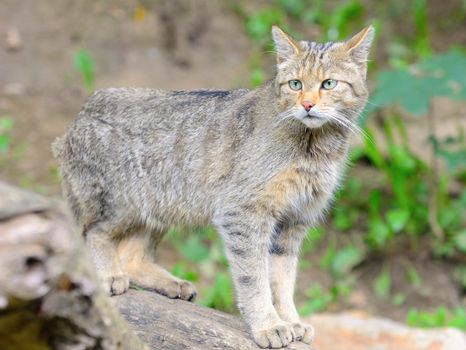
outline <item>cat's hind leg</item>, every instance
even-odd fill
[[[86,244],[90,251],[93,259],[97,274],[102,283],[105,292],[111,295],[118,295],[124,293],[129,287],[129,280],[127,275],[123,272],[117,252],[116,243],[111,234],[112,226],[106,222],[100,222],[102,223],[95,224],[85,232]]]
[[[197,294],[195,287],[191,282],[180,279],[172,275],[166,270],[154,262],[154,254],[157,246],[163,235],[158,232],[141,232],[121,241],[118,246],[118,253],[124,273],[128,275],[131,282],[145,289],[152,290],[170,298],[177,298],[189,301],[193,301]]]

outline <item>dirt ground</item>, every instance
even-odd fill
[[[154,1],[144,16],[133,16],[139,1],[67,0],[1,0],[0,5],[0,116],[8,116],[14,119],[12,155],[0,170],[0,179],[24,186],[53,195],[60,193],[56,169],[50,150],[50,143],[61,134],[85,101],[87,94],[73,65],[74,54],[82,47],[91,52],[96,64],[96,88],[124,86],[142,86],[160,89],[190,89],[203,87],[230,88],[249,86],[249,57],[254,45],[246,36],[241,20],[221,1]],[[424,309],[435,305],[460,306],[463,297],[452,278],[451,266],[424,256],[404,257],[401,253],[390,258],[394,269],[393,289],[407,295],[406,303],[397,308],[373,296],[372,283],[384,264],[384,260],[372,259],[370,264],[358,267],[358,285],[349,305],[335,305],[335,309],[353,307],[403,320],[409,307]],[[461,125],[466,128],[464,103],[441,100],[435,102],[435,108],[441,121],[440,135],[449,135]],[[449,34],[448,29],[436,24],[433,36],[434,46],[437,50],[447,49],[452,43],[466,45],[466,30]],[[408,120],[408,131],[414,149],[426,154],[427,125],[424,119]],[[321,269],[309,269],[300,274],[298,282],[298,300],[305,301],[305,292],[314,281],[329,284],[328,276]],[[403,279],[403,267],[408,262],[417,269],[424,282],[422,290],[414,288]],[[381,38],[375,57],[386,65],[386,32]],[[438,15],[448,19],[458,1],[448,1],[441,6]],[[319,256],[307,257],[313,266],[318,264]],[[386,31],[409,30],[405,25]],[[435,4],[431,4],[428,11],[432,12]]]

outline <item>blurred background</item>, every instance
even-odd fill
[[[344,39],[371,23],[377,31],[369,68],[370,101],[361,119],[362,133],[354,135],[350,166],[333,208],[322,225],[311,230],[303,246],[296,294],[301,315],[324,311],[359,310],[370,314],[386,316],[412,325],[429,327],[446,325],[466,329],[466,35],[466,0],[391,0],[383,1],[355,0],[280,0],[258,1],[196,0],[40,0],[0,0],[0,179],[50,196],[60,196],[59,176],[50,150],[51,141],[62,134],[94,88],[132,86],[175,89],[255,87],[272,76],[275,62],[270,37],[270,27],[275,23],[299,39],[320,41]],[[192,235],[173,229],[158,252],[159,261],[176,275],[195,282],[200,292],[199,303],[236,314],[230,278],[221,243],[213,229],[205,228]]]

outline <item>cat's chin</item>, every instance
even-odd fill
[[[306,116],[300,119],[300,121],[307,127],[313,129],[319,128],[326,124],[328,120],[325,118],[313,116]]]

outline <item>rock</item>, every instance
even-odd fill
[[[430,350],[466,350],[466,335],[459,330],[450,328],[436,329],[424,329],[412,328],[405,325],[387,319],[370,317],[363,314],[356,315],[351,313],[344,313],[332,315],[324,314],[311,316],[307,321],[315,326],[316,332],[316,339],[314,345],[317,350]]]

